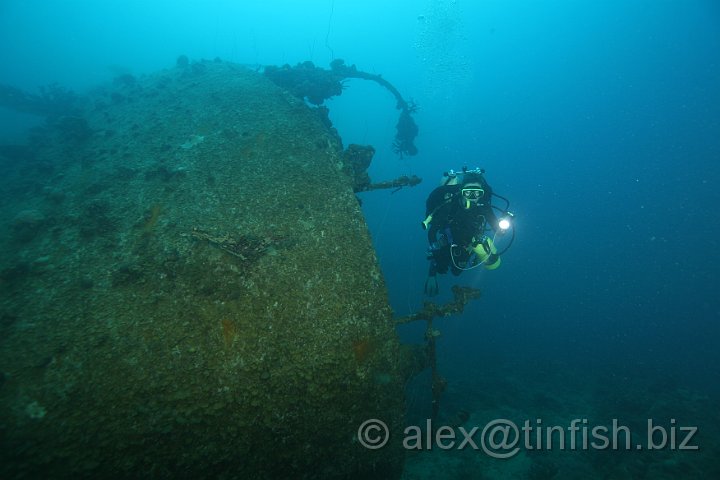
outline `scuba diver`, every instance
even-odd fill
[[[511,238],[502,251],[498,251],[494,241],[498,235],[503,236],[512,226],[511,221],[513,214],[508,211],[509,201],[505,198],[494,193],[484,177],[485,170],[477,169],[470,170],[464,167],[460,172],[453,171],[445,172],[441,185],[430,193],[426,203],[426,218],[422,223],[422,227],[427,230],[429,243],[428,258],[431,262],[427,279],[425,283],[425,294],[429,296],[437,295],[439,291],[437,273],[444,274],[449,270],[455,275],[482,266],[486,269],[493,270],[499,267],[501,262],[500,256],[510,247],[514,238],[514,228]],[[491,204],[493,195],[506,203],[504,210]],[[495,214],[494,209],[502,213],[500,218]]]

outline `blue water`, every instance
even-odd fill
[[[403,314],[421,303],[424,239],[417,222],[423,216],[423,201],[444,169],[482,166],[496,191],[511,199],[516,216],[517,239],[500,270],[468,275],[462,282],[483,289],[484,299],[470,308],[459,322],[446,322],[445,360],[461,370],[489,356],[522,363],[565,362],[575,367],[608,366],[638,375],[671,376],[713,390],[720,385],[720,363],[716,346],[719,335],[720,304],[716,294],[720,269],[717,216],[720,145],[720,67],[716,58],[720,45],[720,9],[711,2],[606,2],[596,5],[554,1],[551,7],[534,2],[484,2],[475,4],[444,2],[445,13],[458,21],[452,53],[462,60],[460,70],[426,72],[420,59],[416,78],[400,71],[396,82],[413,95],[417,90],[420,155],[395,167],[389,154],[376,160],[377,175],[392,175],[396,168],[418,174],[428,180],[415,190],[389,196],[383,194],[363,195],[367,215],[388,280],[394,308]],[[338,123],[362,142],[368,135],[353,117]],[[435,97],[420,96],[436,75]]]
[[[720,281],[718,206],[720,202],[720,4],[713,1],[407,1],[138,1],[6,1],[0,5],[0,82],[31,90],[55,82],[82,91],[126,71],[137,75],[172,66],[180,53],[195,59],[217,57],[248,65],[295,63],[310,60],[326,68],[335,57],[386,78],[419,104],[418,156],[400,159],[390,150],[397,116],[393,98],[376,84],[351,80],[342,96],[328,102],[332,118],[345,143],[371,143],[378,150],[369,173],[377,181],[413,173],[425,179],[420,186],[391,194],[387,191],[362,194],[363,206],[386,278],[392,306],[400,316],[420,308],[426,269],[424,232],[420,229],[425,199],[446,169],[482,166],[494,190],[511,199],[517,237],[498,271],[469,273],[440,280],[445,300],[454,281],[482,289],[484,298],[470,305],[462,316],[441,321],[440,366],[449,380],[467,382],[500,368],[529,379],[549,369],[620,375],[632,379],[656,378],[711,394],[720,391]],[[13,143],[35,119],[0,110],[0,143]],[[422,329],[407,327],[399,331],[405,341],[421,340]]]

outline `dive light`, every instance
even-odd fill
[[[498,221],[498,226],[500,230],[504,232],[508,230],[508,229],[512,227],[512,223],[511,221],[513,217],[513,213],[505,211],[507,212],[504,213],[507,214]]]

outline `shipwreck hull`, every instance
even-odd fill
[[[384,284],[366,226],[342,161],[342,146],[317,113],[258,74],[225,62],[203,62],[175,68],[139,79],[125,77],[82,98],[81,110],[53,120],[36,134],[22,160],[1,157],[3,199],[0,278],[2,315],[0,323],[0,477],[16,477],[295,478],[398,478],[402,469],[403,451],[396,441],[379,450],[365,450],[354,437],[362,420],[382,418],[394,433],[401,432],[404,407],[398,345]]]

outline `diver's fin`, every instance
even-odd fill
[[[434,266],[431,265],[429,273],[425,283],[424,292],[426,296],[433,297],[439,294],[439,286],[437,278],[437,273],[435,270]]]

